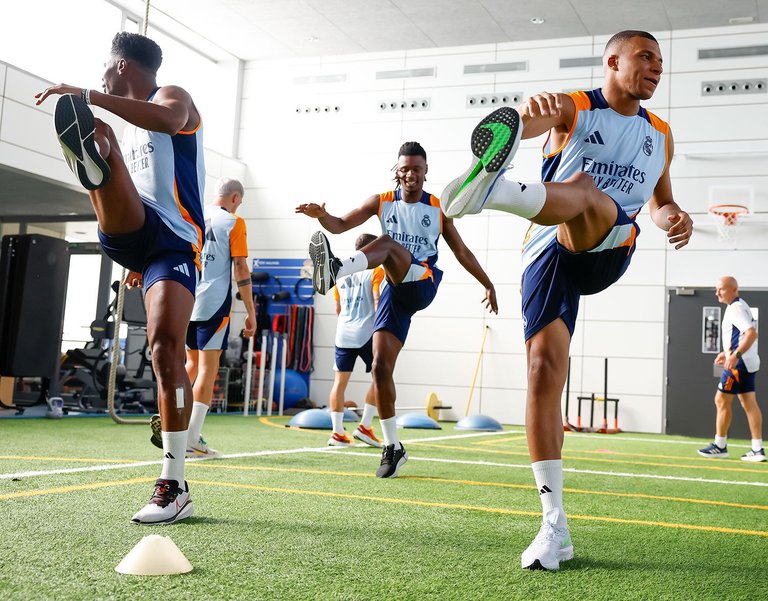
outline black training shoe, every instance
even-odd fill
[[[400,444],[400,449],[395,449],[395,444],[384,446],[380,466],[377,470],[376,476],[380,478],[392,478],[397,477],[399,469],[405,464],[408,458],[405,448]]]
[[[709,457],[728,458],[729,454],[727,448],[727,446],[722,448],[713,443],[702,449],[698,450],[698,454],[705,457]]]
[[[154,492],[147,505],[137,512],[132,518],[132,522],[146,525],[159,524],[170,524],[184,519],[192,515],[194,510],[190,497],[188,484],[184,481],[184,489],[180,488],[177,480],[158,479],[155,484]]]
[[[154,414],[150,419],[151,436],[150,440],[153,445],[163,450],[163,445],[161,433],[161,419],[159,414]]]
[[[341,265],[341,261],[333,255],[327,238],[322,232],[318,231],[312,235],[309,247],[309,254],[314,266],[312,279],[314,290],[323,295],[327,293],[335,284],[337,274]]]
[[[523,129],[519,113],[511,107],[502,107],[493,112],[482,120],[475,128],[471,137],[471,149],[475,158],[467,171],[449,183],[441,195],[441,207],[445,215],[451,218],[458,218],[464,215],[478,213],[483,209],[488,197],[496,182],[505,172],[519,145]]]
[[[110,169],[104,158],[100,155],[95,143],[95,122],[93,114],[86,103],[78,96],[70,94],[65,94],[58,99],[54,113],[54,122],[59,141],[67,164],[85,188],[89,190],[95,190],[102,187],[108,182],[110,175]]]

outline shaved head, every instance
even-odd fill
[[[738,285],[737,281],[734,277],[730,276],[722,276],[719,280],[719,284],[724,288],[734,290],[738,290]]]
[[[626,42],[635,37],[640,37],[654,41],[658,44],[657,39],[651,34],[647,32],[638,30],[626,30],[614,34],[607,43],[604,52],[604,58],[613,54],[617,53]]]

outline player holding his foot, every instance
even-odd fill
[[[603,56],[605,83],[601,89],[563,94],[540,93],[515,109],[500,108],[481,122],[472,134],[472,149],[477,159],[469,171],[449,184],[440,200],[447,216],[458,217],[488,208],[514,213],[533,222],[524,241],[522,288],[528,379],[526,419],[529,450],[544,515],[540,532],[522,556],[522,568],[555,570],[574,554],[562,499],[562,444],[561,397],[567,373],[569,350],[581,295],[599,293],[619,279],[630,263],[639,229],[634,219],[647,201],[652,219],[678,250],[687,244],[692,232],[692,218],[673,201],[668,167],[674,150],[669,125],[639,105],[651,97],[659,84],[663,60],[655,37],[643,31],[623,31],[610,38]],[[549,132],[544,148],[543,183],[522,183],[504,180],[503,174],[521,137],[530,138]]]
[[[384,274],[383,268],[377,268],[355,273],[338,279],[333,289],[336,302],[337,325],[335,339],[334,383],[330,393],[330,406],[333,432],[328,442],[328,446],[348,446],[352,444],[343,427],[345,393],[355,362],[358,357],[364,362],[367,374],[371,372],[373,359],[373,345],[372,341],[374,320]],[[355,438],[371,446],[379,448],[383,446],[372,430],[372,421],[377,413],[372,385],[366,395],[361,422],[352,434]],[[355,242],[355,250],[359,250],[377,238],[371,234],[361,234]]]
[[[194,307],[187,331],[186,371],[193,386],[194,401],[189,424],[186,457],[214,457],[219,453],[208,447],[201,434],[204,421],[211,403],[221,355],[228,345],[232,299],[231,285],[233,269],[237,287],[247,313],[242,335],[248,339],[254,334],[256,321],[248,262],[247,236],[245,221],[234,214],[243,202],[244,190],[241,182],[231,179],[223,179],[218,182],[217,195],[213,202],[205,207],[205,241],[201,255],[201,276],[197,288]]]
[[[724,367],[714,400],[717,411],[715,440],[710,445],[698,451],[699,455],[706,457],[725,458],[729,456],[727,448],[727,436],[732,418],[732,406],[734,397],[738,396],[747,417],[752,438],[751,443],[751,450],[741,456],[742,461],[759,462],[767,461],[762,439],[762,414],[756,398],[755,378],[760,366],[757,344],[758,336],[752,311],[747,303],[739,297],[738,282],[731,276],[724,276],[717,281],[716,296],[718,301],[726,305],[722,325],[722,342],[724,350],[717,355],[714,363]]]
[[[398,189],[369,197],[358,207],[342,217],[331,216],[322,205],[312,203],[299,205],[295,211],[317,219],[324,228],[332,233],[341,233],[358,226],[377,215],[384,233],[348,259],[340,260],[332,254],[327,238],[321,231],[313,234],[309,251],[314,264],[313,286],[322,295],[332,288],[338,278],[382,265],[386,274],[387,285],[381,294],[374,324],[373,347],[373,390],[384,438],[381,464],[375,475],[384,478],[396,477],[400,468],[407,460],[407,454],[398,437],[395,419],[396,392],[393,377],[395,363],[406,339],[412,316],[418,311],[425,309],[433,300],[442,277],[442,271],[437,268],[437,244],[441,233],[461,265],[480,282],[485,291],[483,301],[492,312],[498,312],[494,286],[471,251],[467,248],[450,219],[444,218],[437,198],[423,190],[427,169],[426,151],[416,142],[406,142],[399,150],[395,179]]]
[[[153,40],[137,34],[121,32],[114,37],[103,77],[103,92],[61,84],[50,87],[36,95],[38,105],[51,95],[60,95],[55,108],[55,126],[66,161],[88,192],[99,224],[99,238],[106,255],[131,271],[127,282],[144,287],[147,313],[147,335],[151,350],[162,424],[163,466],[148,504],[133,516],[132,521],[143,524],[171,523],[192,516],[193,508],[184,475],[187,429],[192,402],[191,386],[184,367],[184,339],[193,305],[204,226],[203,204],[204,171],[201,117],[188,93],[177,86],[157,86],[156,73],[162,61],[162,50]],[[87,104],[103,108],[128,121],[121,150],[112,128],[94,117]]]

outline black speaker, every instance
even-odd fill
[[[3,236],[0,257],[0,375],[19,377],[44,377],[54,379],[59,368],[60,352],[70,255],[68,241],[36,234]]]

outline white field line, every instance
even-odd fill
[[[701,442],[695,441],[672,440],[657,438],[646,438],[610,435],[606,440],[615,441],[631,441],[667,444],[676,444],[705,446],[712,440]],[[566,439],[571,437],[588,438],[596,440],[595,434],[581,433],[572,432],[566,434]],[[734,444],[728,443],[729,446],[741,448],[751,448],[750,444]]]
[[[583,474],[589,474],[616,477],[656,479],[666,480],[717,484],[768,487],[768,482],[736,481],[675,476],[670,476],[636,473],[629,473],[568,468],[563,468],[564,472]],[[482,461],[459,460],[409,456],[408,460],[442,463],[472,465],[477,465],[506,468],[531,470],[531,464],[513,464]],[[341,448],[333,448],[338,454],[371,457],[376,457],[376,455],[346,450]],[[323,448],[323,452],[328,451]]]

